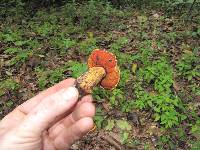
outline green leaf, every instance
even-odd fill
[[[17,46],[21,46],[26,44],[26,42],[27,44],[29,40],[25,41],[16,41],[14,44]]]
[[[9,79],[6,79],[0,82],[0,96],[4,95],[7,90],[17,90],[20,86],[16,81],[11,78],[7,78]]]
[[[72,71],[72,75],[71,73],[72,77],[77,78],[83,74],[83,73],[87,71],[87,65],[83,63],[75,62],[70,62],[69,65],[72,66],[67,69]]]
[[[154,114],[155,118],[155,122],[156,121],[160,120],[160,115],[157,113]]]
[[[115,121],[113,120],[109,120],[111,119],[107,120],[107,127],[106,125],[105,130],[108,130],[109,131],[113,129],[115,124]]]
[[[3,52],[7,54],[12,54],[20,52],[22,49],[20,48],[15,47],[11,47],[7,49]]]
[[[102,127],[103,120],[104,122],[104,117],[102,116],[95,116],[94,119],[95,123],[99,129],[100,128]]]
[[[117,120],[116,123],[118,127],[122,130],[128,130],[128,131],[132,129],[131,125],[126,121],[124,120]]]
[[[6,104],[9,108],[13,106],[14,104],[12,100],[8,100],[6,103]]]
[[[120,137],[120,139],[123,144],[127,143],[129,137],[129,133],[127,132],[123,132]]]
[[[103,109],[97,108],[96,111],[95,118],[94,116],[94,121],[98,128],[102,128],[103,124],[103,123],[105,120],[105,115],[102,110]]]
[[[146,22],[148,18],[145,16],[138,16],[138,21],[141,23],[145,23]]]

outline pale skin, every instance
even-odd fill
[[[69,149],[72,144],[90,131],[94,126],[92,117],[95,115],[95,108],[92,102],[92,97],[89,95],[84,97],[78,102],[78,93],[77,89],[73,86],[75,81],[74,79],[67,79],[37,95],[16,108],[10,113],[1,120],[0,125],[0,146],[1,150],[61,150],[65,150]]]

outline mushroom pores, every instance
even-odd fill
[[[119,82],[120,78],[120,71],[118,66],[117,65],[117,60],[114,54],[105,50],[95,49],[91,54],[88,59],[88,66],[89,68],[96,67],[102,67],[104,68],[106,72],[106,76],[104,77],[100,83],[101,86],[106,89],[112,89],[116,87]]]
[[[100,84],[104,89],[110,89],[110,90],[116,87],[119,82],[120,78],[120,72],[119,67],[115,67],[112,72],[108,73],[105,77],[105,79],[104,77]]]

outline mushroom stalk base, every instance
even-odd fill
[[[85,96],[84,95],[92,93],[93,86],[94,88],[97,84],[101,83],[100,82],[106,74],[105,69],[101,67],[91,67],[93,68],[89,68],[89,70],[78,78],[77,77],[76,83],[76,87],[77,87],[79,91],[81,96]]]

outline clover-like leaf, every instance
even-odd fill
[[[131,125],[125,120],[117,120],[117,122],[116,122],[118,127],[122,130],[126,130],[130,131],[131,129]]]

